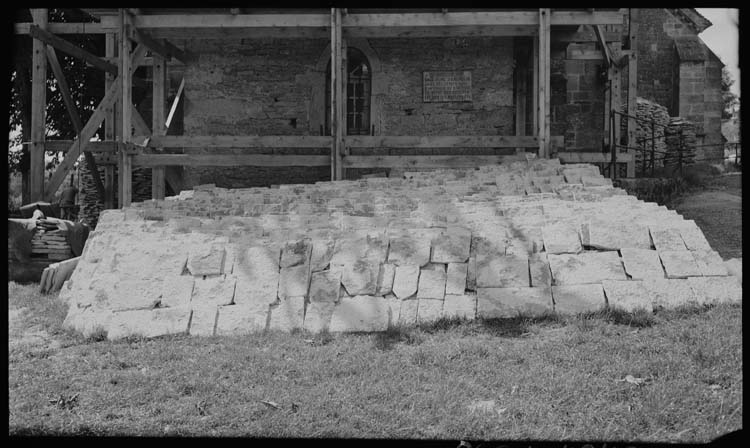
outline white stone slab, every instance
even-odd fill
[[[689,277],[687,281],[694,293],[699,304],[714,305],[724,303],[742,303],[742,287],[736,277],[729,276],[727,277]]]
[[[532,287],[547,287],[551,286],[552,277],[546,253],[542,252],[533,255],[528,259],[529,263],[530,282]]]
[[[501,257],[486,259],[483,262],[477,261],[477,278],[476,280],[478,288],[496,287],[527,287],[530,285],[528,265],[528,259],[524,257],[512,256],[501,256]]]
[[[376,292],[375,295],[384,296],[392,292],[393,285],[396,267],[395,265],[386,263],[387,264],[381,264],[378,276]]]
[[[554,302],[554,309],[557,314],[574,314],[598,311],[606,307],[606,302],[603,289],[601,284],[577,284],[573,285],[552,286],[552,295]]]
[[[691,252],[700,272],[704,276],[725,276],[729,275],[725,265],[719,254],[715,251],[711,250],[693,250]]]
[[[305,296],[297,296],[283,299],[278,304],[270,306],[269,330],[287,331],[291,331],[295,329],[302,329],[304,320],[305,310]]]
[[[191,303],[196,306],[205,305],[213,305],[220,306],[232,304],[235,291],[236,279],[233,275],[222,275],[220,276],[203,278],[196,278],[193,287]]]
[[[388,255],[388,262],[397,265],[412,265],[423,266],[430,261],[430,239],[413,236],[402,236],[398,237],[391,237]]]
[[[545,251],[549,254],[572,253],[578,253],[583,250],[578,231],[576,227],[568,224],[556,223],[557,224],[546,225],[542,227],[542,234]]]
[[[401,304],[399,312],[399,317],[398,322],[400,326],[408,326],[415,325],[417,321],[418,307],[419,301],[415,298],[413,299],[401,300]]]
[[[191,312],[190,307],[182,307],[178,308],[168,308],[149,310],[134,310],[114,312],[108,326],[107,337],[110,341],[132,336],[139,336],[148,338],[171,334],[187,333]]]
[[[734,258],[724,262],[725,267],[727,270],[729,275],[736,277],[742,285],[742,258]]]
[[[288,241],[284,246],[281,253],[280,266],[281,268],[285,268],[300,265],[305,265],[309,262],[312,250],[312,242],[308,239],[299,239],[301,240]]]
[[[665,275],[658,252],[655,250],[632,248],[624,248],[620,250],[626,273],[634,280],[641,280],[649,278],[665,278]]]
[[[440,269],[429,270],[427,269],[421,269],[418,285],[417,298],[420,299],[430,299],[443,300],[445,292],[446,278],[446,272]]]
[[[654,246],[659,252],[666,251],[671,251],[688,250],[684,243],[679,230],[675,228],[655,226],[651,226],[649,229]]]
[[[468,264],[466,263],[449,263],[447,266],[447,274],[445,290],[445,294],[460,295],[464,294],[466,287]]]
[[[79,308],[71,306],[63,322],[63,327],[72,329],[79,332],[87,338],[101,331],[107,332],[109,327],[109,323],[114,315],[113,311],[97,309],[93,307],[83,308]]]
[[[360,259],[353,263],[346,265],[341,268],[342,275],[341,282],[350,296],[358,295],[373,295],[376,293],[378,277],[380,268],[379,262],[364,259]]]
[[[631,312],[641,309],[653,312],[653,306],[651,297],[648,291],[643,285],[641,281],[627,280],[604,280],[602,284],[607,300],[609,307]]]
[[[197,246],[191,249],[187,262],[187,268],[192,276],[215,275],[219,275],[224,273],[225,250],[222,244],[206,244]]]
[[[331,239],[316,239],[312,241],[311,263],[311,271],[314,272],[325,270],[329,266],[331,258],[333,254],[335,246],[335,241]]]
[[[308,292],[309,274],[310,274],[308,265],[298,265],[292,267],[282,268],[279,275],[278,294],[279,299],[283,300],[289,297],[293,297],[306,296]]]
[[[315,333],[327,330],[336,304],[333,302],[310,302],[306,308],[303,326],[304,329],[310,332]]]
[[[514,287],[504,288],[477,288],[477,318],[510,318],[520,316],[540,316],[552,312],[553,308],[550,288]]]
[[[240,305],[262,303],[267,305],[276,301],[279,282],[279,268],[280,248],[276,245],[269,244],[265,246],[254,246],[240,252],[234,264],[233,273],[237,280],[234,303]]]
[[[580,254],[547,254],[550,265],[554,285],[567,285],[599,283],[603,280],[627,280],[620,257],[616,251],[607,251],[605,252],[584,252]]]
[[[679,227],[679,232],[684,244],[689,250],[694,251],[702,250],[703,251],[711,250],[711,247],[705,236],[698,226],[693,223],[692,225],[687,225]]]
[[[309,292],[309,300],[311,303],[316,302],[334,302],[338,301],[341,285],[340,280],[341,276],[341,272],[328,270],[330,271],[325,271],[315,272],[311,274],[311,280]]]
[[[604,221],[601,219],[588,222],[588,246],[601,250],[618,250],[624,248],[630,248],[651,249],[651,240],[648,227],[639,225],[634,223],[623,223],[619,220],[614,222]]]
[[[659,255],[666,274],[667,278],[684,278],[692,276],[702,276],[701,271],[691,252],[686,249],[681,250],[669,250],[659,251]]]
[[[420,268],[416,265],[401,265],[396,267],[395,272],[393,286],[393,292],[395,296],[402,300],[409,298],[417,293],[419,274],[420,276]]]
[[[367,296],[356,296],[351,298],[347,297],[341,298],[340,302],[335,306],[331,319],[329,327],[329,331],[334,332],[369,332],[384,331],[388,328],[389,320],[389,307],[387,301],[383,297]]]
[[[269,314],[269,305],[228,305],[230,306],[220,306],[216,323],[216,335],[242,335],[256,333],[265,331],[267,327]]]
[[[442,317],[443,304],[444,300],[426,299],[418,299],[418,303],[417,322],[421,324],[434,322],[438,320]]]
[[[190,323],[189,334],[192,336],[213,336],[215,333],[219,307],[215,305],[192,306],[192,315]]]
[[[456,227],[448,227],[446,231],[432,241],[432,250],[431,261],[434,263],[461,263],[466,262],[470,254],[471,238],[471,231],[467,229]]]
[[[668,279],[664,278],[660,279],[649,278],[642,281],[642,285],[647,291],[655,309],[666,308],[674,308],[680,306],[690,306],[699,304],[695,294],[686,279]]]
[[[472,320],[476,318],[477,295],[473,294],[462,294],[458,295],[450,294],[446,294],[443,305],[443,316],[450,318],[456,317],[460,318],[464,318]]]

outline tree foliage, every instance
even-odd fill
[[[735,107],[739,105],[739,99],[737,95],[730,90],[731,86],[734,84],[735,80],[732,79],[731,75],[727,69],[723,66],[722,71],[722,75],[721,90],[724,107],[722,111],[722,119],[730,119],[735,108]]]

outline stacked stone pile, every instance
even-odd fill
[[[639,97],[637,98],[636,117],[636,146],[647,151],[636,151],[636,167],[642,167],[644,155],[649,164],[653,140],[655,168],[659,168],[663,165],[661,161],[666,148],[665,135],[665,127],[669,125],[670,117],[666,107]],[[622,129],[620,135],[627,135],[627,119],[621,120]],[[623,104],[623,113],[627,113],[627,104]],[[655,124],[651,124],[652,120]]]
[[[146,201],[120,211],[104,210],[97,229],[91,234],[76,269],[59,294],[71,305],[64,324],[87,334],[103,329],[111,340],[135,334],[150,337],[166,334],[219,335],[298,329],[339,332],[382,331],[392,326],[434,321],[442,317],[485,318],[592,311],[608,306],[629,310],[741,300],[741,284],[730,276],[693,221],[687,221],[670,209],[638,200],[611,185],[591,164],[560,165],[558,160],[534,160],[471,170],[442,170],[406,173],[402,179],[382,178],[236,190],[202,186],[163,201]]]
[[[697,144],[695,124],[680,117],[672,117],[665,131],[665,138],[667,149],[664,159],[664,167],[677,167],[680,163],[684,166],[693,164],[695,162],[696,144]]]
[[[83,162],[79,164],[79,173],[81,185],[78,199],[80,205],[78,218],[92,228],[96,226],[99,215],[104,208],[104,204],[98,194],[93,176],[92,176],[87,163]],[[104,168],[98,167],[100,178],[104,182]]]

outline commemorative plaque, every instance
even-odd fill
[[[423,102],[468,102],[472,101],[471,94],[471,71],[425,71],[423,74]]]

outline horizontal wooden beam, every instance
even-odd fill
[[[53,34],[103,34],[106,32],[101,24],[96,22],[64,23],[59,23],[49,22],[46,27],[47,31]],[[26,35],[30,34],[30,28],[34,23],[14,23],[14,33],[19,34]]]
[[[104,71],[117,75],[119,70],[116,65],[111,64],[103,59],[90,53],[87,51],[34,25],[30,26],[30,35],[35,38],[61,51],[83,60],[89,64]]]
[[[84,152],[103,153],[113,153],[117,152],[118,142],[112,141],[90,141],[84,149]],[[74,142],[73,140],[48,140],[44,142],[45,147],[45,151],[67,153]]]
[[[151,51],[169,60],[173,57],[185,65],[184,53],[180,50],[176,55],[173,49],[178,48],[173,45],[169,47],[164,44],[157,41],[149,36],[144,32],[136,29],[134,33],[135,41],[146,46]]]
[[[593,32],[585,29],[580,31],[566,31],[552,30],[551,41],[556,42],[570,42],[574,43],[578,42],[582,43],[595,42],[599,41]],[[622,33],[616,32],[604,32],[604,37],[607,42],[620,42],[622,38]]]
[[[499,147],[503,148],[518,147],[538,147],[538,137],[532,136],[345,136],[344,141],[346,146],[353,148],[378,148],[382,147],[393,148],[464,148],[471,147],[488,148]]]
[[[538,33],[538,27],[528,25],[464,25],[462,26],[440,26],[418,27],[352,27],[343,29],[342,35],[346,38],[415,38],[438,37],[450,37],[454,36],[461,37],[522,36],[532,36]]]
[[[558,152],[557,156],[563,163],[609,163],[612,159],[612,155],[609,153],[593,152]],[[626,163],[634,160],[634,153],[618,153],[616,158],[618,163]]]
[[[235,154],[138,154],[132,156],[133,166],[169,166],[173,165],[188,166],[262,166],[273,167],[296,166],[330,166],[330,155],[295,155]]]
[[[388,156],[357,156],[349,155],[344,157],[342,165],[346,168],[464,168],[505,163],[519,160],[519,155],[509,155],[505,156],[501,155],[489,156],[485,155],[481,156],[477,155],[428,155],[420,156],[416,155]]]
[[[331,144],[331,136],[153,136],[148,144],[149,147],[160,148],[199,147],[224,148],[329,148]]]
[[[390,27],[402,27],[413,28],[439,26],[496,26],[500,25],[519,26],[523,25],[534,26],[539,26],[538,12],[534,11],[510,11],[504,12],[489,11],[485,12],[414,13],[351,14],[344,15],[342,24],[343,28]],[[610,24],[623,24],[623,12],[619,11],[597,11],[593,12],[581,11],[551,11],[551,25]]]

